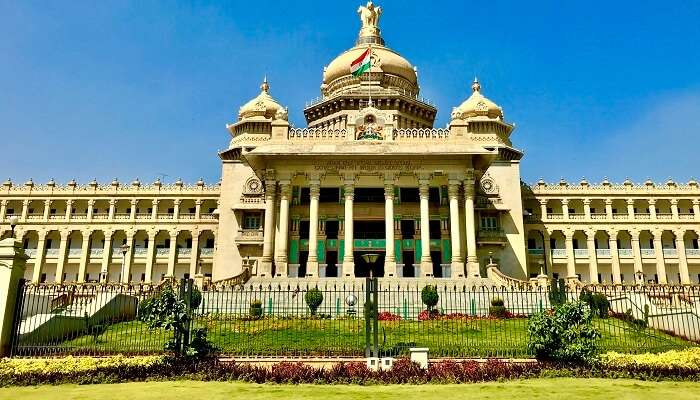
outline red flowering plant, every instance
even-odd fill
[[[402,316],[387,311],[383,311],[378,313],[378,320],[381,321],[398,321],[402,320]]]

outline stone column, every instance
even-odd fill
[[[575,258],[573,244],[573,237],[574,231],[568,229],[564,231],[565,239],[565,245],[567,257],[567,280],[573,280],[578,279],[575,268]]]
[[[641,252],[640,248],[639,235],[640,231],[636,230],[630,230],[631,238],[631,242],[633,253],[634,269],[635,280],[639,271],[643,272],[643,268]],[[641,282],[636,283],[643,283],[644,279],[643,277]]]
[[[452,278],[464,277],[464,261],[462,257],[461,250],[460,225],[459,210],[459,198],[460,182],[457,180],[449,180],[448,192],[450,209],[450,229],[451,251],[452,255],[451,260],[451,268]]]
[[[384,266],[386,277],[396,277],[397,273],[395,250],[394,221],[394,191],[393,176],[385,175],[384,187],[385,201],[385,264]]]
[[[591,201],[590,199],[584,199],[583,201],[585,218],[586,220],[590,220],[591,218],[591,209],[590,205]]]
[[[109,266],[111,262],[112,250],[112,238],[113,232],[109,231],[104,232],[105,239],[102,258],[101,265],[101,276],[108,276]]]
[[[569,220],[569,211],[568,204],[569,200],[567,199],[562,199],[561,201],[562,207],[563,219],[565,220]]]
[[[344,195],[345,199],[344,212],[344,255],[342,269],[343,276],[348,277],[354,277],[354,257],[353,253],[354,249],[354,204],[354,177],[346,177],[344,184]]]
[[[41,270],[45,259],[46,231],[41,230],[37,232],[38,234],[38,242],[36,255],[34,261],[32,279],[32,283],[39,283],[41,278]]]
[[[195,200],[195,214],[194,219],[196,220],[200,220],[201,216],[201,207],[202,201],[198,199],[199,200]]]
[[[677,220],[679,219],[678,200],[676,199],[671,199],[670,201],[671,207],[671,211],[673,220]]]
[[[199,231],[192,231],[192,247],[190,257],[190,265],[189,272],[190,278],[194,278],[198,273],[199,251]]]
[[[547,200],[545,199],[539,199],[540,206],[541,212],[541,218],[542,220],[546,220],[547,218]]]
[[[67,245],[68,239],[70,235],[71,231],[64,230],[60,232],[61,237],[60,241],[59,250],[57,261],[55,281],[57,283],[63,283],[63,276],[64,268],[66,263],[68,250]]]
[[[544,228],[542,232],[543,240],[543,254],[545,262],[545,267],[547,270],[547,276],[552,278],[553,274],[553,270],[552,255],[550,241],[550,236],[549,232]]]
[[[145,269],[145,283],[151,283],[153,280],[153,269],[155,264],[156,256],[156,237],[159,231],[155,230],[151,230],[148,234],[148,241],[146,262]]]
[[[10,238],[0,241],[0,357],[9,356],[10,350],[17,295],[20,280],[24,275],[25,264],[27,258],[24,254],[21,241],[18,241],[13,238]]]
[[[151,220],[155,221],[158,217],[158,206],[159,200],[157,199],[153,199],[152,202],[151,216]]]
[[[26,222],[27,220],[28,208],[29,204],[29,200],[24,199],[22,205],[23,203],[21,218],[21,222]]]
[[[179,219],[179,215],[180,213],[179,209],[181,200],[179,199],[175,199],[174,202],[174,207],[173,220],[176,221]]]
[[[91,222],[93,217],[94,211],[94,204],[95,200],[93,199],[89,199],[88,202],[87,217],[87,221],[90,222]]]
[[[108,221],[112,221],[114,220],[115,212],[116,200],[114,199],[110,199],[109,202]]]
[[[3,199],[4,200],[0,200],[0,222],[5,221],[6,212],[7,204],[7,200]]]
[[[278,258],[275,262],[277,270],[276,275],[288,276],[288,251],[289,219],[289,205],[291,194],[291,186],[289,180],[282,180],[279,182],[280,186],[280,238],[279,243],[280,250],[278,254]],[[274,222],[272,222],[272,226],[274,227]]]
[[[127,232],[126,243],[129,247],[128,250],[124,256],[126,260],[123,260],[123,272],[120,264],[120,272],[122,273],[121,282],[128,282],[129,276],[131,269],[131,265],[133,260],[134,248],[134,234],[131,232]]]
[[[50,210],[51,200],[46,200],[44,201],[43,220],[45,222],[47,222],[49,219]]]
[[[135,221],[136,215],[136,211],[137,203],[138,203],[136,199],[132,199],[130,203],[130,221]]]
[[[73,201],[69,199],[69,200],[66,201],[66,207],[65,218],[66,222],[70,221],[72,216],[72,203]]]
[[[310,206],[309,213],[310,217],[309,226],[309,236],[308,253],[306,273],[308,277],[319,277],[319,266],[317,253],[318,249],[318,231],[320,184],[319,180],[315,179],[310,181]]]
[[[677,251],[678,255],[678,262],[679,268],[680,280],[682,284],[691,284],[688,268],[687,258],[685,245],[684,238],[685,230],[679,229],[674,231]]]
[[[273,250],[275,221],[275,206],[276,182],[272,177],[265,180],[265,210],[264,225],[263,252],[260,262],[259,275],[269,277],[272,272]]]
[[[589,268],[590,282],[595,283],[599,283],[598,275],[598,271],[597,254],[595,246],[595,230],[591,229],[586,231],[587,239],[587,244],[589,263]]]
[[[656,268],[658,279],[659,284],[667,284],[667,278],[663,251],[662,236],[663,230],[655,230],[651,233],[654,235],[653,241],[655,258],[656,258]]]
[[[605,199],[605,204],[606,216],[607,220],[612,220],[613,218],[612,200],[610,199]]]
[[[171,277],[171,278],[175,276],[175,268],[177,257],[177,238],[178,232],[174,230],[170,232],[170,245],[168,257],[167,277]]]
[[[648,200],[649,206],[649,211],[651,220],[656,220],[657,218],[656,208],[655,206],[656,200],[654,199],[650,199]]]
[[[608,230],[607,232],[609,236],[609,246],[611,254],[611,267],[613,278],[613,282],[616,284],[621,284],[622,282],[620,267],[619,254],[617,243],[617,232],[613,230]]]
[[[692,202],[693,208],[694,218],[696,221],[700,220],[700,200],[696,199],[693,199]]]
[[[422,276],[432,276],[432,261],[430,255],[429,215],[429,179],[423,178],[419,180],[420,208],[420,226],[421,248],[421,252],[420,267]]]
[[[83,231],[82,234],[81,254],[79,267],[78,278],[79,283],[85,282],[86,272],[87,266],[89,262],[90,250],[90,239],[91,231]]]
[[[467,255],[466,266],[468,277],[480,277],[480,271],[478,259],[476,252],[476,229],[474,207],[475,182],[473,178],[469,178],[464,180],[465,206],[466,236]]]
[[[634,210],[634,200],[632,199],[627,199],[627,207],[628,219],[633,220],[635,215]]]

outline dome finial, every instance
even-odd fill
[[[265,74],[264,79],[260,87],[261,91],[268,93],[269,89],[269,86],[266,75]]]
[[[472,86],[472,90],[475,92],[479,92],[481,88],[481,86],[479,82],[477,77],[475,76]]]

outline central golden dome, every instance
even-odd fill
[[[413,84],[417,84],[417,76],[414,67],[406,59],[396,52],[387,47],[374,45],[372,48],[373,55],[378,59],[379,63],[372,68],[372,72],[376,71],[401,77]],[[356,46],[341,54],[332,61],[329,64],[324,71],[323,78],[323,84],[329,84],[339,78],[351,76],[350,67],[352,62],[362,54],[367,48],[367,46]]]
[[[370,77],[374,87],[379,81],[379,86],[396,90],[401,93],[412,95],[418,95],[418,86],[416,69],[403,57],[393,50],[385,46],[378,24],[382,11],[381,7],[376,6],[369,1],[366,6],[361,6],[358,11],[362,25],[355,46],[339,55],[324,68],[322,90],[323,96],[330,96],[344,92],[351,91],[370,84]],[[350,69],[352,62],[358,58],[371,45],[372,59],[371,78],[368,73],[358,77],[353,76]]]

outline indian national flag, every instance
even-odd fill
[[[367,48],[359,57],[352,62],[350,69],[353,76],[357,77],[361,75],[365,72],[370,69],[371,65],[371,49]]]

